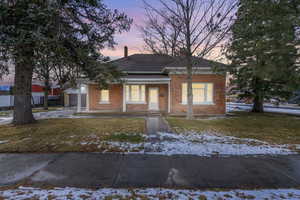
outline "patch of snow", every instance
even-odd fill
[[[158,133],[158,136],[161,142],[151,143],[146,143],[145,146],[151,150],[146,153],[169,155],[186,154],[202,156],[221,155],[257,155],[264,154],[275,155],[279,154],[283,155],[296,153],[288,149],[288,145],[271,145],[265,142],[257,140],[251,139],[242,139],[234,137],[226,136],[221,136],[209,133],[201,133],[203,134],[195,133],[178,134],[164,133]]]
[[[76,112],[73,110],[56,110],[58,111],[54,111],[42,112],[34,113],[34,117],[37,119],[43,119],[60,118],[73,118],[73,114]]]
[[[143,153],[144,151],[144,143],[136,143],[120,142],[106,142],[103,144],[107,145],[108,149],[117,149],[118,151],[125,152],[138,152]],[[100,148],[104,145],[102,144],[97,148]]]
[[[36,120],[43,119],[62,118],[83,118],[85,117],[76,116],[72,115],[76,112],[73,110],[56,110],[58,111],[53,111],[43,112],[33,113],[34,116]],[[3,125],[12,123],[13,118],[11,117],[1,117],[0,120],[0,125]]]
[[[281,155],[296,154],[297,152],[290,150],[293,149],[297,150],[300,146],[300,145],[272,145],[266,142],[254,139],[245,139],[229,136],[225,136],[215,133],[186,133],[182,134],[168,133],[161,132],[155,135],[150,135],[145,138],[146,142],[142,143],[117,142],[109,141],[101,141],[97,139],[89,141],[82,141],[79,145],[98,145],[98,149],[104,149],[104,152],[114,152],[137,153],[155,154],[164,155],[186,155],[207,156],[220,155],[218,156],[241,155]]]
[[[13,119],[12,117],[1,117],[0,120],[0,125],[3,125],[11,123]]]
[[[288,114],[300,115],[300,111],[299,107],[292,109],[294,108],[289,108],[271,107],[264,107],[264,111],[267,112],[277,113]],[[227,104],[226,108],[227,112],[240,111],[250,111],[252,109],[252,105],[244,104],[239,104],[229,103],[231,104]]]
[[[10,142],[7,140],[4,141],[0,141],[0,145],[3,144]]]
[[[292,200],[300,198],[300,190],[296,189],[280,189],[258,190],[241,190],[219,191],[184,190],[164,189],[159,188],[137,189],[113,189],[107,188],[95,190],[74,188],[57,188],[46,190],[28,187],[20,187],[17,189],[0,191],[0,196],[8,200],[35,199],[45,200],[50,198],[58,200],[69,199],[97,199],[101,200],[108,199],[147,199],[151,200],[168,199],[180,200],[199,199],[208,199],[212,200],[225,199],[230,199],[234,200],[243,199],[285,199]]]

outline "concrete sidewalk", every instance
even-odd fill
[[[194,156],[165,156],[141,154],[126,154],[128,155],[116,154],[82,153],[66,153],[64,154],[0,154],[0,186],[11,185],[20,182],[34,186],[49,185],[60,187],[109,187],[120,188],[129,187],[138,188],[142,187],[191,188],[276,188],[300,187],[300,155],[295,155],[270,157],[272,156],[232,157],[213,157],[209,158]]]

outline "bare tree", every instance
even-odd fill
[[[34,69],[33,79],[34,78],[44,82],[44,89],[43,87],[44,92],[44,110],[48,110],[48,102],[49,92],[51,88],[51,82],[53,82],[54,78],[53,74],[53,70],[54,68],[53,63],[49,62],[49,55],[40,55],[36,61],[36,66]]]
[[[210,54],[217,46],[221,44],[227,35],[233,23],[236,9],[238,2],[237,0],[158,0],[159,4],[158,6],[151,5],[147,0],[143,0],[146,8],[147,17],[150,25],[146,26],[144,33],[150,32],[152,34],[143,34],[149,37],[145,38],[146,44],[151,49],[157,47],[157,42],[160,42],[163,48],[166,44],[169,49],[172,49],[171,44],[176,44],[176,48],[180,48],[181,56],[185,59],[186,65],[188,95],[188,104],[187,119],[193,119],[193,102],[192,81],[193,67],[196,65],[194,57],[203,58]],[[173,38],[174,33],[176,33],[176,42],[171,42]],[[174,55],[169,53],[171,51],[162,51],[167,54]]]
[[[145,7],[146,17],[145,26],[140,26],[140,30],[147,50],[155,54],[162,54],[174,56],[178,55],[182,46],[180,44],[180,26],[181,22],[175,20],[178,20],[171,16],[167,20],[158,16],[153,13],[149,7]]]
[[[54,81],[59,85],[61,91],[60,96],[60,102],[63,107],[65,104],[64,99],[64,95],[63,91],[69,87],[73,87],[73,88],[77,87],[76,82],[77,79],[80,78],[79,72],[79,68],[75,66],[71,65],[64,65],[57,63],[53,66],[52,71],[54,77]]]

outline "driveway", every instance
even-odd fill
[[[217,157],[179,156],[167,156],[140,154],[111,154],[89,153],[66,153],[64,154],[0,154],[0,186],[22,183],[33,186],[50,185],[60,187],[103,187],[124,188],[130,187],[137,188],[144,187],[189,188],[279,188],[300,187],[300,155],[280,156],[255,156],[241,157],[237,156],[227,157]]]

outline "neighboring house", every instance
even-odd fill
[[[0,81],[0,108],[8,108],[13,106],[14,104],[14,97],[12,93],[13,85],[14,87],[14,82],[13,78],[11,78]],[[35,105],[39,105],[43,104],[44,100],[44,86],[43,82],[35,80],[33,80],[32,83],[32,104]],[[52,86],[50,91],[49,92],[49,100],[59,97],[60,93],[60,89],[56,86]]]
[[[100,90],[96,84],[91,82],[87,83],[87,111],[118,112],[159,112],[180,115],[185,114],[187,110],[187,89],[185,63],[182,59],[172,57],[165,55],[141,54],[136,54],[129,56],[125,47],[125,56],[119,60],[111,61],[123,72],[127,74],[123,79],[123,83],[112,83],[108,89]],[[225,114],[225,88],[226,76],[214,73],[212,68],[218,66],[222,68],[223,64],[203,59],[194,58],[195,66],[193,70],[193,96],[194,102],[193,109],[195,115],[214,115]]]

